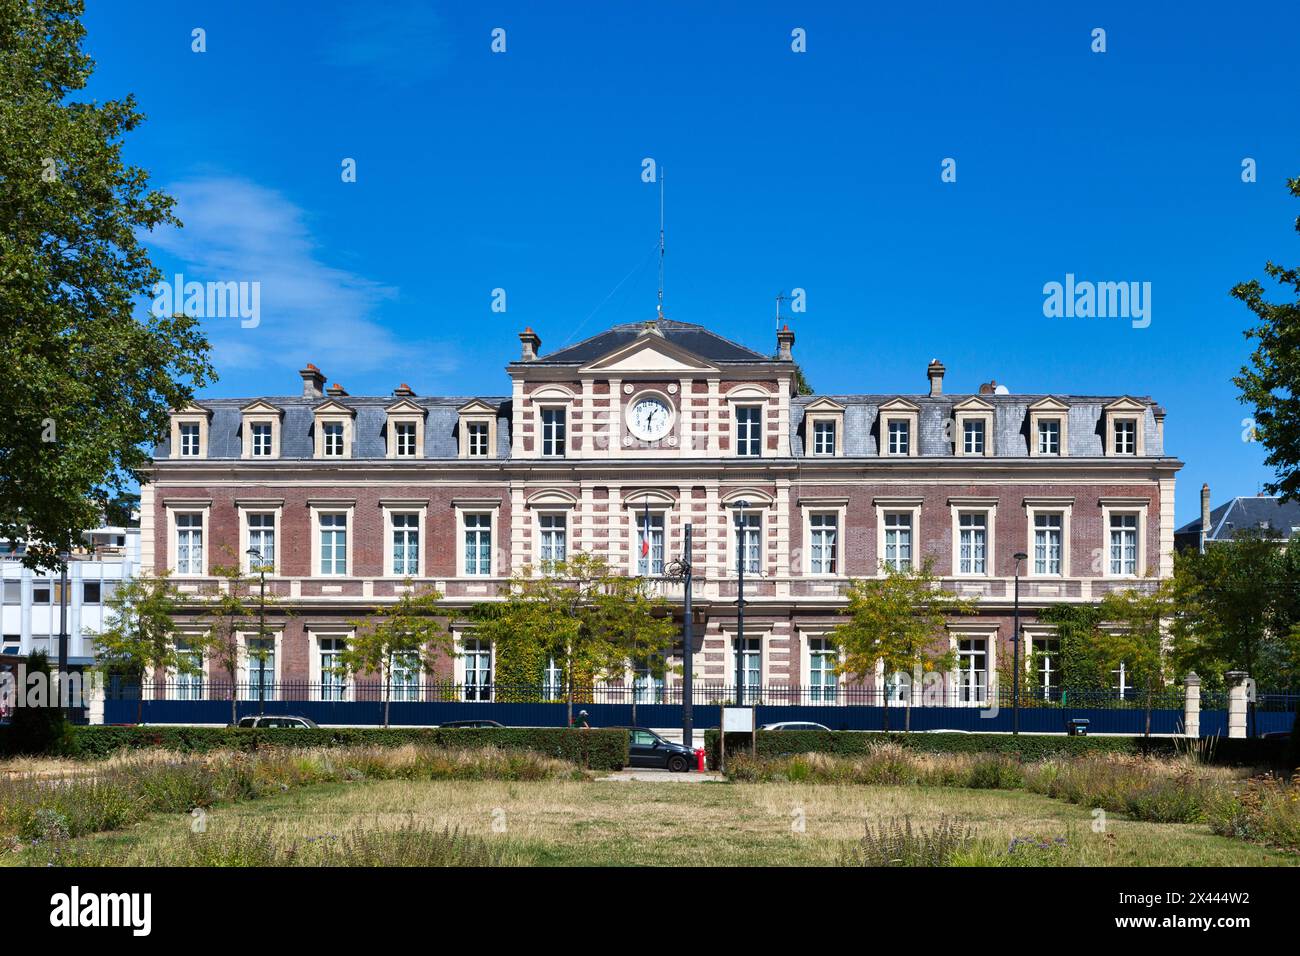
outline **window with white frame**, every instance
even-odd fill
[[[203,512],[180,512],[175,515],[176,539],[176,573],[182,575],[200,575],[204,573]]]
[[[543,673],[543,699],[549,701],[562,699],[565,695],[563,669],[553,655],[548,657]]]
[[[343,422],[322,422],[323,453],[324,457],[345,457],[345,427]]]
[[[641,515],[636,516],[637,534],[637,575],[663,575],[665,562],[664,531],[664,515],[651,513],[648,520]]]
[[[202,652],[192,647],[188,642],[178,641],[176,645],[176,654],[178,665],[175,671],[173,698],[181,700],[203,700],[203,687],[204,681]]]
[[[246,693],[249,699],[260,700],[276,700],[276,689],[275,639],[271,637],[264,638],[250,637],[246,643],[248,685]]]
[[[542,439],[542,456],[547,457],[564,457],[566,452],[566,409],[559,407],[551,407],[541,409]]]
[[[760,405],[742,405],[735,408],[736,433],[736,455],[744,457],[757,457],[761,455],[761,432],[762,410]]]
[[[737,566],[743,566],[745,574],[760,574],[762,570],[762,516],[756,512],[745,512],[737,515],[739,523],[735,530],[736,538],[736,558]]]
[[[1111,671],[1114,681],[1113,688],[1118,694],[1121,699],[1129,699],[1133,694],[1134,688],[1130,680],[1130,676],[1125,662],[1121,662],[1118,668]]]
[[[485,422],[468,422],[467,427],[467,452],[470,457],[487,457],[489,453],[489,425]]]
[[[409,421],[394,421],[395,457],[415,457],[417,453],[417,423]]]
[[[762,655],[760,638],[745,638],[741,656],[741,667],[743,678],[743,701],[756,704],[761,694],[762,684]]]
[[[1060,575],[1062,571],[1063,533],[1063,515],[1058,512],[1034,512],[1034,573],[1042,575]]]
[[[492,696],[492,662],[490,642],[472,638],[465,640],[463,654],[464,668],[463,699],[467,701],[489,701]]]
[[[826,637],[809,638],[809,690],[811,703],[834,703],[838,693],[838,676],[836,672],[838,653],[834,645]]]
[[[957,642],[957,698],[959,703],[982,704],[987,703],[988,678],[987,638],[960,638]]]
[[[664,702],[665,682],[663,675],[664,671],[663,661],[650,662],[641,662],[634,668],[633,683],[633,691],[636,704],[655,704]]]
[[[393,574],[414,577],[420,574],[420,548],[419,535],[420,514],[412,512],[396,512],[391,515],[392,551],[392,562]]]
[[[201,432],[199,423],[181,423],[178,427],[180,439],[180,457],[198,457],[201,453]]]
[[[1036,692],[1045,700],[1059,700],[1061,675],[1060,662],[1060,642],[1058,638],[1034,638],[1030,656],[1033,669]]]
[[[1137,420],[1130,418],[1115,418],[1113,422],[1114,436],[1114,455],[1135,455],[1137,451]]]
[[[886,512],[884,516],[884,564],[897,571],[911,570],[912,562],[913,529],[911,512]]]
[[[326,701],[341,701],[346,699],[347,689],[346,678],[341,670],[342,654],[346,646],[345,638],[320,638],[318,643],[319,669],[321,683],[320,692],[320,699]]]
[[[814,513],[809,516],[810,573],[829,575],[837,573],[838,521],[838,513]]]
[[[1111,513],[1110,518],[1109,539],[1109,562],[1110,574],[1114,575],[1133,576],[1138,574],[1138,515],[1130,513]]]
[[[249,555],[249,572],[256,573],[263,567],[269,572],[276,566],[276,514],[272,512],[249,512],[247,516],[248,540],[248,549],[260,553],[260,559]]]
[[[421,671],[418,653],[413,651],[394,652],[390,659],[389,671],[390,687],[390,700],[411,702],[419,700],[420,694],[419,680]]]
[[[566,540],[566,515],[562,513],[538,514],[539,532],[539,554],[543,567],[553,564],[565,562],[567,553]]]
[[[250,424],[251,440],[251,457],[273,457],[273,425],[268,422],[256,422]]]
[[[986,439],[985,430],[986,423],[984,418],[964,418],[963,423],[963,455],[985,455],[985,443]]]
[[[491,517],[490,513],[468,513],[463,516],[464,534],[464,571],[467,576],[491,576],[491,550],[492,546]]]
[[[887,424],[887,447],[889,455],[908,456],[910,452],[911,422],[906,419],[888,419]]]
[[[348,517],[346,512],[326,512],[318,514],[319,552],[319,573],[326,576],[347,575],[347,531]]]
[[[958,574],[985,575],[987,570],[988,512],[959,512],[959,557]]]
[[[1058,418],[1042,418],[1037,421],[1037,454],[1042,455],[1049,455],[1054,456],[1060,454],[1061,439],[1061,424]]]
[[[829,419],[820,419],[813,422],[813,454],[820,456],[834,456],[836,452],[836,421]]]
[[[911,698],[912,682],[912,675],[904,671],[896,671],[884,677],[885,706],[899,706],[908,704]]]

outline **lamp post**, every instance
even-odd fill
[[[738,582],[736,667],[736,706],[744,706],[744,682],[743,653],[745,644],[744,629],[744,516],[750,505],[749,501],[741,499],[735,503],[735,523],[737,535],[737,560]]]
[[[258,549],[250,548],[245,552],[250,558],[256,560],[260,579],[259,596],[259,621],[258,638],[259,714],[264,714],[265,694],[265,656],[265,641],[265,564],[263,556]]]
[[[1015,562],[1014,587],[1013,624],[1013,735],[1018,735],[1019,729],[1020,644],[1019,589],[1020,563],[1028,558],[1025,552],[1016,552],[1013,556]]]
[[[68,673],[68,640],[67,621],[68,599],[68,572],[70,552],[64,551],[59,554],[60,566],[60,625],[58,639],[57,684],[57,698],[66,716],[70,718],[70,708],[62,705],[71,703],[66,688]]]
[[[686,523],[684,529],[684,542],[685,556],[683,560],[684,584],[684,637],[683,660],[683,707],[682,712],[683,734],[683,743],[689,749],[693,749],[693,669],[692,548],[692,524]]]

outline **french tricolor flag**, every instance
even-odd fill
[[[642,558],[648,558],[650,551],[650,512],[648,499],[646,499],[644,511],[643,525],[644,525],[640,552]]]

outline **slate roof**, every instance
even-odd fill
[[[726,363],[774,362],[772,355],[764,355],[723,337],[699,325],[664,319],[656,322],[665,339],[711,362]],[[645,329],[646,322],[618,325],[573,345],[562,348],[554,353],[541,355],[528,365],[584,364],[596,360],[637,339]]]
[[[1264,496],[1239,496],[1211,511],[1209,541],[1227,541],[1241,530],[1260,530],[1265,522],[1268,536],[1277,539],[1289,539],[1300,526],[1300,502],[1293,501],[1283,502],[1278,497]],[[1197,519],[1175,530],[1176,535],[1199,535],[1201,528],[1201,518]]]

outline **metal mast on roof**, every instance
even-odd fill
[[[657,321],[662,321],[664,317],[663,308],[664,286],[664,254],[665,250],[664,241],[664,169],[660,166],[659,173],[660,195],[659,263],[658,301],[657,310]]]

